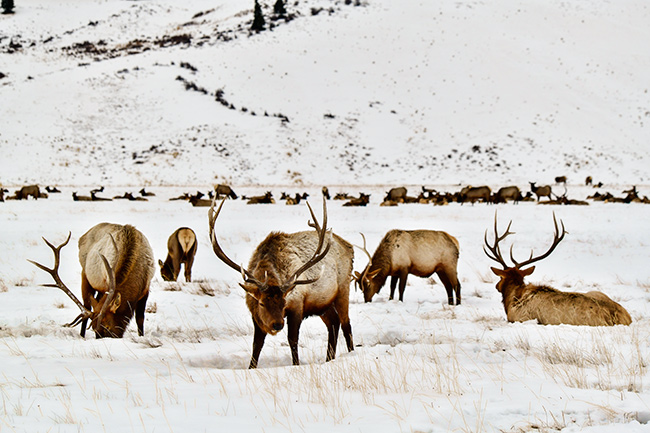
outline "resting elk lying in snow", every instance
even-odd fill
[[[372,258],[366,248],[365,236],[363,250],[369,258],[369,262],[363,272],[355,274],[355,279],[363,291],[365,302],[371,302],[373,296],[381,290],[388,276],[391,276],[391,290],[389,299],[393,299],[396,286],[399,280],[399,300],[402,302],[408,274],[412,274],[421,277],[428,277],[435,273],[439,276],[447,292],[449,305],[453,305],[453,293],[455,292],[457,305],[461,303],[461,286],[457,276],[457,264],[459,256],[459,244],[456,238],[442,231],[422,230],[407,231],[403,230],[391,230],[383,237]]]
[[[537,320],[539,324],[550,325],[562,324],[594,326],[629,325],[632,319],[627,311],[619,304],[612,300],[602,292],[594,291],[586,293],[562,292],[550,287],[524,283],[524,277],[533,273],[535,267],[523,268],[549,256],[564,237],[566,231],[561,221],[562,231],[560,234],[557,221],[553,213],[555,229],[553,243],[546,253],[536,257],[531,254],[529,259],[520,263],[513,258],[511,246],[510,257],[515,266],[508,266],[502,256],[499,243],[509,235],[513,233],[509,231],[512,222],[510,222],[504,234],[498,235],[496,214],[495,216],[494,240],[493,246],[488,243],[486,229],[484,250],[488,257],[501,265],[504,269],[490,268],[500,279],[496,286],[497,290],[502,294],[502,299],[508,322],[522,322],[530,320]]]
[[[339,327],[341,327],[346,340],[348,351],[354,350],[351,328],[348,314],[349,294],[353,257],[353,247],[343,239],[327,231],[326,201],[323,197],[323,227],[320,227],[308,202],[313,223],[308,224],[316,230],[289,234],[273,231],[256,248],[249,262],[248,268],[241,267],[226,256],[217,241],[214,226],[225,200],[221,202],[219,208],[214,213],[214,202],[209,212],[209,232],[214,252],[220,260],[240,274],[244,281],[240,284],[246,293],[246,302],[253,319],[254,331],[253,350],[249,368],[255,368],[267,334],[276,335],[284,326],[284,318],[287,317],[288,339],[294,365],[299,365],[298,342],[300,325],[304,318],[313,315],[319,315],[328,328],[328,344],[326,362],[335,358]]]
[[[195,232],[191,228],[185,227],[181,227],[174,232],[168,239],[168,253],[165,262],[158,261],[161,271],[162,278],[166,281],[176,281],[180,272],[181,265],[184,265],[185,282],[191,282],[191,271],[194,259],[197,249],[197,245]]]
[[[81,309],[81,314],[67,326],[75,326],[81,322],[81,336],[85,337],[87,321],[91,318],[91,326],[97,338],[108,337],[121,338],[135,312],[139,336],[144,335],[144,316],[150,283],[154,273],[153,252],[145,236],[132,226],[106,223],[100,223],[92,228],[79,239],[79,259],[82,267],[81,284],[83,305],[59,278],[60,250],[70,241],[70,234],[65,242],[56,247],[44,239],[46,243],[54,252],[55,263],[52,269],[30,260],[34,264],[51,275],[55,282],[46,286],[61,288]]]

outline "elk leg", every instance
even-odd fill
[[[191,274],[194,257],[190,257],[185,261],[184,265],[185,267],[184,271],[185,277],[186,282],[191,282]]]
[[[136,322],[138,330],[138,336],[144,336],[144,319],[146,304],[148,298],[149,292],[141,299],[137,301],[135,311]]]
[[[346,342],[348,351],[349,352],[354,350],[353,340],[349,315],[348,311],[349,301],[346,297],[342,296],[338,296],[335,302],[335,306],[341,325]],[[346,293],[345,291],[341,290],[340,293]]]
[[[253,321],[254,327],[254,332],[253,349],[251,358],[249,366],[249,369],[253,369],[257,368],[258,361],[260,353],[264,344],[265,338],[267,334],[259,327],[255,321]]]
[[[181,261],[179,260],[174,260],[172,265],[173,267],[173,274],[175,281],[177,280],[179,275],[180,275],[181,265]]]
[[[340,327],[340,320],[335,308],[332,306],[320,317],[327,326],[328,334],[328,347],[327,351],[326,362],[328,362],[335,358],[337,344],[339,331]]]
[[[447,292],[449,305],[454,305],[453,299],[453,295],[454,291],[456,295],[456,305],[459,305],[461,302],[460,289],[460,284],[455,273],[449,273],[444,269],[436,271]]]
[[[391,281],[390,286],[391,288],[390,293],[389,300],[392,300],[394,297],[394,293],[398,283],[399,277],[398,275],[394,275],[392,276],[391,277]]]
[[[399,277],[399,301],[403,302],[403,297],[406,285],[408,275],[408,271],[405,270],[400,272]]]
[[[299,365],[298,343],[299,335],[299,330],[301,323],[301,317],[294,313],[288,313],[287,318],[288,341],[291,351],[292,357],[292,361],[293,365]]]

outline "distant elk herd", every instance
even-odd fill
[[[320,316],[328,331],[326,362],[335,358],[339,332],[342,328],[348,352],[355,350],[348,307],[351,283],[362,290],[364,302],[371,302],[390,276],[390,300],[397,295],[403,302],[408,274],[427,278],[436,273],[445,288],[449,305],[461,305],[461,286],[457,273],[460,245],[455,237],[445,232],[430,230],[389,230],[371,255],[368,251],[365,236],[361,233],[363,245],[356,247],[368,257],[368,263],[362,271],[353,272],[354,245],[331,231],[328,225],[327,202],[331,198],[326,187],[322,189],[322,217],[320,223],[308,202],[310,229],[293,233],[271,232],[254,250],[246,266],[230,258],[219,243],[218,220],[227,200],[240,197],[228,186],[219,185],[206,197],[186,194],[172,199],[198,202],[208,207],[208,234],[215,256],[240,276],[240,283],[254,327],[253,346],[249,368],[256,368],[266,335],[275,335],[286,327],[293,365],[299,365],[298,343],[301,323],[308,316]],[[68,326],[81,325],[81,337],[85,336],[88,321],[97,338],[122,336],[135,315],[138,335],[144,335],[144,314],[155,267],[154,254],[146,237],[131,225],[100,223],[81,236],[78,243],[81,272],[81,301],[76,297],[59,276],[61,249],[70,241],[71,233],[58,247],[44,239],[55,255],[53,268],[31,261],[51,276],[55,283],[46,285],[63,290],[80,309],[80,313]],[[569,293],[546,286],[526,283],[524,279],[536,268],[531,265],[549,256],[566,235],[563,222],[554,219],[555,233],[551,247],[543,254],[519,262],[510,254],[511,266],[503,257],[500,244],[510,233],[510,223],[504,233],[500,234],[495,214],[493,241],[489,242],[486,229],[484,253],[501,267],[490,268],[499,279],[496,287],[502,298],[507,320],[514,323],[535,320],[541,324],[562,324],[595,326],[630,325],[631,317],[623,307],[601,292]],[[499,203],[524,201],[536,194],[534,201],[551,200],[551,188],[531,183],[531,193],[524,196],[516,186],[501,188],[495,194],[488,186],[463,188],[455,194],[442,193],[423,187],[417,202]],[[181,227],[169,236],[166,260],[157,260],[163,281],[176,281],[183,267],[185,282],[191,282],[192,267],[198,246],[197,235],[190,227]],[[382,204],[392,205],[411,201],[404,186],[389,190]],[[54,192],[50,187],[43,193],[35,186],[16,190],[16,198],[42,198]],[[349,203],[368,204],[369,194],[362,193],[357,197],[338,194]],[[272,203],[272,193],[246,198],[249,203]],[[281,199],[299,203],[307,199],[308,194],[283,195]],[[90,191],[90,202],[104,189]],[[627,194],[638,195],[635,186]],[[138,196],[147,199],[143,188]],[[559,177],[556,182],[567,182]]]
[[[452,203],[469,204],[481,203],[496,204],[527,202],[536,202],[540,204],[579,205],[589,205],[588,201],[567,198],[566,176],[559,176],[554,179],[557,185],[564,185],[564,191],[560,194],[554,193],[551,185],[539,185],[535,182],[529,182],[529,191],[524,191],[515,185],[505,186],[495,190],[486,185],[476,186],[468,185],[454,192],[444,192],[423,185],[417,195],[409,195],[407,188],[403,186],[391,188],[381,202],[379,206],[394,206],[412,203],[440,205],[447,205]],[[218,184],[205,194],[199,190],[194,193],[184,193],[168,200],[173,201],[185,201],[196,207],[210,207],[213,198],[219,199],[224,198],[245,200],[247,204],[275,204],[276,200],[272,191],[267,191],[263,194],[253,196],[237,195],[230,185]],[[116,200],[147,201],[156,195],[143,188],[136,193],[129,191],[110,197],[102,196],[104,186],[92,189],[86,196],[75,191],[71,193],[73,201],[111,201]],[[10,191],[0,186],[0,202],[12,200],[43,199],[54,193],[62,193],[57,187],[47,186],[44,191],[37,185],[26,185],[15,191],[13,195],[4,196]],[[630,188],[622,191],[623,196],[616,196],[609,192],[596,191],[585,198],[596,202],[619,203],[650,203],[648,196],[640,196],[635,185]],[[327,187],[322,187],[322,194],[326,199],[341,200],[344,207],[368,206],[372,194],[361,192],[356,196],[346,192],[337,192],[332,198]],[[309,197],[308,192],[299,192],[292,194],[283,191],[278,199],[288,205],[297,205]],[[585,181],[585,185],[595,188],[603,187],[602,181],[595,185],[589,175]]]

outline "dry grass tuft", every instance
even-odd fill
[[[33,281],[27,278],[21,278],[17,280],[15,280],[13,285],[16,287],[26,287],[31,285],[32,282]]]
[[[215,295],[215,291],[211,285],[209,281],[203,281],[198,284],[198,289],[196,290],[196,294],[200,295],[204,295],[214,297]]]
[[[646,292],[649,292],[650,294],[650,281],[646,281],[644,282],[639,280],[636,281],[637,286]]]
[[[482,271],[478,270],[475,269],[474,272],[481,283],[488,284],[494,284],[495,282],[494,274],[489,270]]]
[[[182,286],[180,283],[176,282],[165,282],[167,283],[163,283],[163,289],[164,291],[177,292],[182,291]]]

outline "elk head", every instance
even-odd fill
[[[178,276],[174,274],[173,266],[172,263],[166,262],[168,263],[161,261],[163,260],[158,260],[158,262],[163,280],[167,282],[171,282],[176,281],[176,280]]]
[[[380,268],[370,271],[372,264],[372,258],[366,247],[366,239],[362,232],[361,234],[363,241],[363,247],[357,247],[365,253],[369,261],[367,265],[361,273],[355,272],[354,276],[355,284],[355,291],[358,286],[362,290],[365,302],[370,302],[375,294],[379,291],[380,285],[373,282],[375,276],[380,272]]]
[[[73,302],[80,308],[81,312],[73,321],[65,325],[67,327],[73,327],[79,324],[86,319],[91,319],[91,326],[100,337],[108,337],[121,336],[122,331],[118,329],[122,324],[116,322],[114,314],[121,304],[121,295],[115,291],[115,274],[107,259],[100,254],[103,263],[108,277],[109,285],[109,291],[98,300],[91,296],[92,305],[90,310],[86,309],[83,304],[61,280],[58,272],[60,263],[60,251],[70,241],[71,233],[69,233],[68,237],[61,245],[55,246],[43,237],[44,242],[53,250],[55,262],[53,268],[48,268],[41,264],[31,260],[27,260],[52,276],[55,284],[44,284],[45,287],[53,287],[58,288],[68,295]]]
[[[511,245],[510,252],[510,258],[515,266],[509,266],[503,258],[499,244],[504,239],[509,235],[514,233],[509,231],[513,221],[510,221],[504,233],[499,236],[497,225],[497,218],[495,212],[494,231],[494,244],[490,245],[487,238],[487,229],[484,238],[484,251],[488,257],[501,265],[503,269],[491,267],[492,272],[501,278],[496,287],[498,291],[502,293],[505,285],[510,284],[521,286],[524,284],[524,277],[531,275],[535,269],[535,265],[524,269],[523,268],[543,259],[547,257],[551,254],[567,233],[561,219],[560,221],[562,232],[560,233],[557,220],[553,212],[554,230],[554,238],[551,246],[544,254],[534,257],[532,249],[529,259],[522,262],[517,262],[513,256],[513,245]]]
[[[224,253],[217,240],[214,229],[215,224],[225,200],[221,202],[216,212],[214,210],[215,203],[214,199],[208,213],[209,219],[209,233],[214,252],[221,261],[242,275],[243,282],[239,284],[249,297],[247,301],[249,308],[254,308],[259,319],[258,323],[265,332],[273,335],[280,331],[284,326],[285,309],[287,296],[299,285],[311,284],[317,281],[320,276],[310,279],[298,279],[302,274],[322,260],[327,254],[330,248],[331,240],[325,242],[328,232],[327,225],[326,201],[323,197],[323,228],[319,226],[311,206],[307,203],[313,222],[307,224],[316,230],[318,241],[316,249],[311,257],[296,270],[288,274],[282,271],[282,266],[278,266],[282,258],[277,257],[266,257],[251,264],[253,271],[237,264]],[[282,234],[272,233],[267,237],[267,241],[273,236],[282,236]],[[266,241],[263,241],[258,248],[259,250]]]

